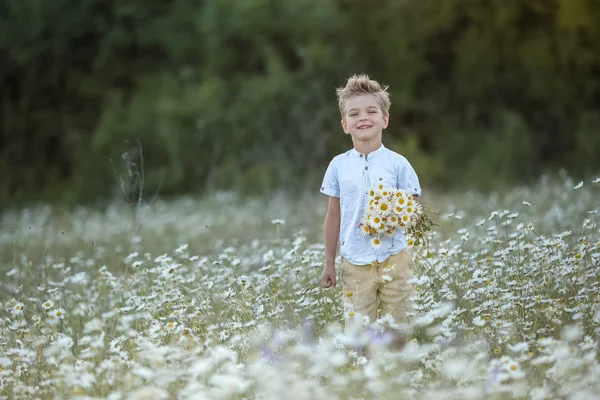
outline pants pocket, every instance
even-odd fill
[[[406,248],[400,252],[390,257],[390,264],[395,264],[395,269],[394,273],[395,277],[404,280],[409,280],[414,276],[412,255],[410,253]]]

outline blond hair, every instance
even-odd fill
[[[387,90],[387,86],[383,87],[376,81],[371,79],[365,74],[356,75],[356,74],[349,78],[345,87],[336,88],[336,91],[340,112],[343,118],[345,111],[345,102],[351,99],[364,94],[370,94],[374,96],[380,108],[385,116],[389,116],[389,110],[391,104]]]

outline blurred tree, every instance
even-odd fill
[[[329,159],[350,146],[349,138],[341,132],[334,90],[352,73],[365,72],[390,87],[392,97],[391,124],[384,140],[396,150],[406,153],[422,170],[422,180],[430,184],[493,187],[498,179],[508,182],[528,180],[543,172],[564,168],[577,175],[599,170],[600,86],[600,11],[594,0],[324,0],[175,0],[138,3],[113,0],[57,0],[53,2],[6,0],[0,6],[0,205],[20,201],[86,201],[120,195],[133,203],[142,188],[145,194],[171,194],[217,188],[233,188],[258,194],[279,186],[315,188]]]
[[[351,40],[363,49],[368,49],[370,58],[378,61],[369,64],[375,76],[390,85],[395,101],[392,119],[400,122],[390,129],[394,133],[405,130],[416,131],[423,148],[443,158],[448,168],[447,173],[438,178],[439,183],[469,177],[468,182],[484,182],[490,171],[486,168],[480,169],[482,176],[476,178],[467,172],[468,165],[489,165],[491,151],[497,153],[493,158],[507,161],[496,166],[502,176],[511,180],[532,178],[546,169],[565,167],[576,173],[596,171],[600,166],[597,160],[586,164],[569,156],[577,151],[577,141],[591,143],[600,129],[596,119],[587,117],[598,109],[600,98],[600,9],[591,0],[536,0],[532,1],[506,0],[417,1],[413,0],[340,0],[351,15],[352,25],[361,23],[364,29],[355,32]]]

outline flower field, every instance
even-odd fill
[[[324,196],[288,197],[279,193],[268,199],[252,200],[221,192],[206,199],[183,198],[135,207],[114,206],[101,210],[86,208],[64,210],[47,207],[7,211],[0,216],[0,397],[54,399],[387,399],[418,398],[507,399],[600,398],[600,369],[598,345],[600,334],[600,184],[598,180],[578,184],[564,177],[561,181],[542,179],[538,184],[492,195],[472,193],[436,195],[424,192],[423,203],[440,211],[426,249],[415,248],[415,327],[402,351],[391,351],[391,338],[383,328],[395,323],[383,317],[375,326],[360,326],[343,333],[342,288],[321,289],[317,281],[323,267],[322,222],[327,203]]]

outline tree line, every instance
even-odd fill
[[[85,202],[122,196],[133,202],[138,193],[170,195],[228,188],[257,195],[276,188],[316,190],[329,159],[350,146],[349,138],[341,131],[335,91],[352,73],[365,73],[389,86],[392,102],[390,126],[384,134],[384,144],[408,157],[426,186],[487,188],[527,181],[562,168],[575,176],[596,173],[600,168],[600,10],[595,0],[169,0],[160,1],[76,0],[37,1],[5,0],[0,6],[0,205],[44,201]]]

